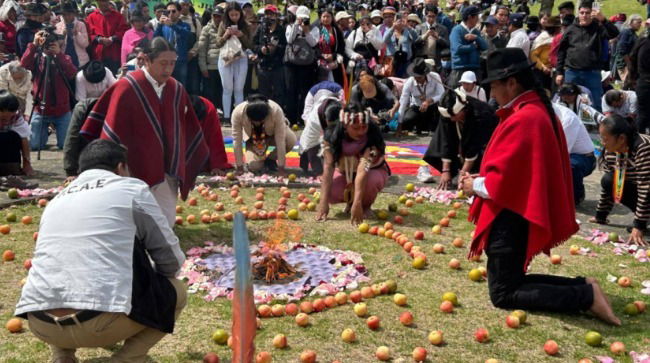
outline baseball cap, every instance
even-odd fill
[[[525,14],[518,13],[514,13],[510,15],[509,19],[509,23],[514,26],[519,28],[523,27],[524,15]]]
[[[462,75],[460,81],[458,82],[463,83],[476,83],[477,81],[475,73],[472,71],[465,71]]]
[[[264,12],[270,12],[278,14],[278,8],[275,6],[271,4],[264,6]]]
[[[302,5],[300,6],[299,6],[296,12],[296,16],[297,18],[308,19],[310,18],[310,12],[309,10],[306,6]]]
[[[340,11],[335,14],[335,22],[338,22],[343,19],[348,19],[352,17],[351,15],[344,11]]]
[[[483,21],[484,24],[498,25],[499,23],[497,19],[493,16],[491,15],[489,16],[488,16],[486,20]]]
[[[381,11],[376,9],[377,10],[373,10],[370,14],[370,18],[374,18],[377,17],[381,18],[382,16],[382,15]]]

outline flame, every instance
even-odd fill
[[[266,232],[266,240],[264,243],[265,247],[270,250],[274,250],[285,251],[287,247],[284,243],[291,242],[297,242],[301,240],[303,236],[302,229],[296,224],[280,219],[276,219],[274,225],[268,228]]]

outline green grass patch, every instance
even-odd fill
[[[317,350],[319,363],[338,359],[345,362],[372,362],[377,347],[383,345],[391,347],[393,361],[409,361],[414,347],[421,346],[428,350],[430,361],[459,362],[480,362],[493,357],[505,362],[555,361],[576,361],[581,358],[609,354],[609,343],[622,340],[628,351],[650,352],[650,313],[629,317],[622,313],[625,304],[637,300],[649,300],[641,292],[640,280],[650,279],[650,264],[637,262],[632,256],[615,256],[608,246],[599,247],[577,237],[552,251],[564,257],[561,265],[552,265],[545,256],[536,257],[530,272],[597,277],[623,321],[623,327],[610,327],[586,314],[570,315],[529,312],[528,322],[518,330],[506,328],[505,319],[510,312],[494,308],[488,299],[487,282],[471,282],[467,276],[469,269],[485,265],[485,261],[471,262],[466,259],[467,247],[455,248],[450,244],[454,237],[461,237],[467,242],[473,227],[467,220],[467,206],[463,207],[440,236],[432,234],[431,227],[447,214],[451,207],[437,204],[415,204],[404,225],[394,227],[411,238],[416,230],[425,231],[426,239],[417,243],[427,255],[429,262],[424,271],[411,268],[411,260],[398,244],[391,240],[359,233],[342,213],[342,206],[332,207],[329,222],[315,223],[315,212],[301,212],[297,224],[303,229],[304,241],[333,248],[361,252],[373,283],[392,279],[398,282],[398,291],[408,296],[409,305],[401,308],[392,302],[392,296],[381,296],[368,300],[369,313],[381,317],[383,327],[377,331],[368,330],[364,319],[354,316],[351,303],[311,315],[311,327],[299,328],[291,317],[263,319],[262,329],[257,332],[256,349],[272,352],[274,362],[296,362],[301,351],[308,349]],[[227,346],[218,346],[210,340],[211,333],[218,328],[231,329],[231,303],[224,298],[207,303],[200,293],[191,296],[178,322],[175,334],[166,337],[150,351],[151,359],[160,362],[199,362],[207,351],[215,351],[222,359],[230,356]],[[11,224],[11,234],[0,236],[0,250],[11,249],[16,252],[16,261],[0,263],[0,320],[4,322],[11,317],[20,294],[20,281],[28,275],[21,263],[32,255],[34,247],[32,236],[38,227],[41,209],[33,205],[10,207],[19,219],[26,214],[34,217],[33,225]],[[43,362],[49,359],[49,348],[30,333],[27,322],[25,332],[16,335],[0,328],[0,360],[10,362]],[[185,251],[208,240],[231,245],[231,222],[177,226],[176,230]],[[458,294],[460,304],[451,315],[439,312],[440,298],[446,290]],[[106,349],[80,349],[77,357],[95,362],[104,361],[112,352]],[[192,208],[183,202],[183,219],[189,214],[199,216],[202,209],[213,211],[214,201],[208,201],[193,193],[200,203]],[[248,221],[251,242],[257,242],[273,221]],[[584,344],[584,334],[591,329],[603,334],[605,346],[594,348]],[[627,289],[605,281],[607,273],[631,276],[633,286]],[[267,188],[264,210],[276,209],[280,194],[278,188]],[[560,345],[560,357],[551,358],[543,352],[542,346],[547,339],[553,339]],[[571,244],[592,248],[598,257],[574,256],[568,253]],[[440,347],[432,346],[426,338],[431,330],[442,330],[446,344]],[[235,205],[227,189],[217,192],[227,211],[237,211],[241,206]],[[289,347],[281,351],[272,347],[272,337],[280,332],[288,337]],[[490,343],[481,344],[474,341],[472,332],[481,327],[489,329]],[[403,327],[398,320],[399,313],[407,310],[413,313],[416,323],[411,327]],[[376,209],[385,209],[398,198],[394,195],[381,194],[376,204]],[[357,343],[344,343],[339,336],[346,327],[356,331]],[[252,211],[255,193],[254,189],[242,189],[241,194]],[[452,270],[447,265],[451,257],[461,260],[461,270]],[[431,249],[434,243],[444,243],[445,254],[434,254]],[[289,208],[296,208],[298,204],[296,197],[300,190],[292,190]],[[371,220],[371,225],[383,225],[383,221]],[[8,210],[2,210],[0,215],[3,219]],[[626,356],[621,361],[632,361]]]

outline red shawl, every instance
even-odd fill
[[[196,117],[189,97],[180,83],[171,77],[166,83],[160,100],[143,72],[139,70],[131,73],[118,81],[101,96],[81,129],[81,133],[89,139],[102,138],[112,140],[128,147],[128,162],[132,176],[141,179],[151,186],[161,183],[166,173],[178,178],[182,198],[185,199],[193,186],[197,175],[204,169],[209,157],[209,151],[204,139],[203,133]]]
[[[572,176],[565,137],[560,123],[555,119],[557,135],[554,130],[545,107],[536,92],[527,92],[518,97],[510,107],[498,110],[497,114],[501,120],[494,132],[485,152],[480,170],[480,176],[485,177],[485,185],[491,199],[483,199],[477,196],[470,210],[470,220],[477,224],[469,256],[480,255],[487,245],[491,224],[503,209],[508,209],[524,217],[530,224],[525,269],[534,256],[541,252],[549,253],[550,249],[570,238],[578,229],[575,219],[575,209],[573,201]]]
[[[209,170],[218,169],[228,169],[232,168],[232,165],[228,163],[220,122],[216,109],[210,101],[202,97],[200,97],[206,108],[206,115],[203,120],[200,120],[202,130],[210,152],[209,165]]]

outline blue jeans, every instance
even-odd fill
[[[583,179],[592,173],[596,166],[596,159],[594,155],[575,154],[573,152],[570,156],[570,161],[573,179],[574,201],[577,206],[585,197],[585,190],[583,182]]]
[[[31,128],[30,146],[32,150],[44,149],[47,143],[48,137],[48,125],[53,124],[56,130],[57,146],[59,149],[63,149],[64,143],[71,117],[71,112],[68,112],[60,116],[55,117],[51,116],[44,116],[34,111],[30,125]]]
[[[182,62],[177,61],[174,70],[172,74],[172,77],[179,82],[185,87],[186,87],[187,81],[188,67],[188,63],[186,61]]]
[[[601,74],[599,70],[581,70],[567,69],[565,73],[564,82],[567,83],[572,83],[584,86],[590,90],[592,94],[593,107],[601,113],[601,102],[603,91],[601,81]]]

